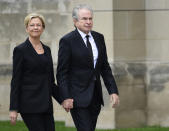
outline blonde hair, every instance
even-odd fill
[[[24,22],[25,27],[27,27],[29,22],[31,21],[31,19],[35,18],[39,18],[41,20],[43,28],[45,29],[45,21],[44,17],[40,14],[36,13],[31,13],[29,14],[25,17]]]

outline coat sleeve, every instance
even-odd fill
[[[57,85],[55,84],[54,71],[53,65],[53,61],[50,48],[48,48],[49,50],[51,61],[51,66],[50,73],[51,77],[50,75],[51,81],[52,95],[56,101],[60,104],[61,104],[61,102],[59,93],[59,89]]]
[[[22,75],[23,61],[23,54],[21,50],[22,49],[20,49],[16,47],[15,46],[13,53],[13,65],[12,78],[11,83],[10,98],[10,110],[13,110],[18,111],[19,109],[19,97],[21,82]]]
[[[71,62],[71,49],[68,41],[67,40],[62,38],[59,43],[58,59],[57,74],[56,73],[57,83],[59,88],[59,92],[61,97],[61,101],[66,100],[64,99],[70,98],[69,88],[69,84],[68,82],[69,78],[68,77],[69,69]]]
[[[110,94],[114,93],[119,94],[118,91],[118,90],[115,80],[113,76],[112,71],[108,62],[107,53],[106,47],[105,44],[104,36],[102,34],[101,36],[101,40],[103,44],[102,43],[103,53],[103,62],[101,68],[101,74],[105,85],[109,93]]]

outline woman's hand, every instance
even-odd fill
[[[17,111],[10,111],[9,115],[11,123],[11,124],[15,125],[16,123],[16,122],[18,115]]]

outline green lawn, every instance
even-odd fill
[[[19,121],[15,124],[17,125],[11,125],[9,121],[1,121],[0,124],[0,131],[28,131],[25,126],[23,122]],[[134,128],[122,129],[106,130],[95,130],[98,131],[169,131],[169,128],[153,127],[147,127],[145,128]],[[56,131],[76,131],[76,129],[75,128],[71,128],[65,127],[64,122],[57,122],[55,123],[56,125]]]

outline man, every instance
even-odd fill
[[[62,105],[68,112],[71,107],[71,101],[73,98],[73,108],[70,110],[73,120],[78,131],[94,131],[96,126],[97,119],[101,109],[101,104],[104,105],[103,100],[102,93],[102,89],[101,85],[100,76],[101,75],[103,79],[107,89],[110,95],[110,99],[113,100],[113,107],[119,104],[118,90],[114,79],[112,73],[111,69],[108,62],[107,57],[106,49],[103,35],[99,33],[92,31],[93,23],[93,12],[91,8],[87,5],[77,5],[73,10],[72,14],[74,25],[76,28],[75,30],[69,33],[62,38],[61,39],[59,45],[58,59],[57,76],[56,74],[58,85],[59,85],[60,95],[62,98]]]

